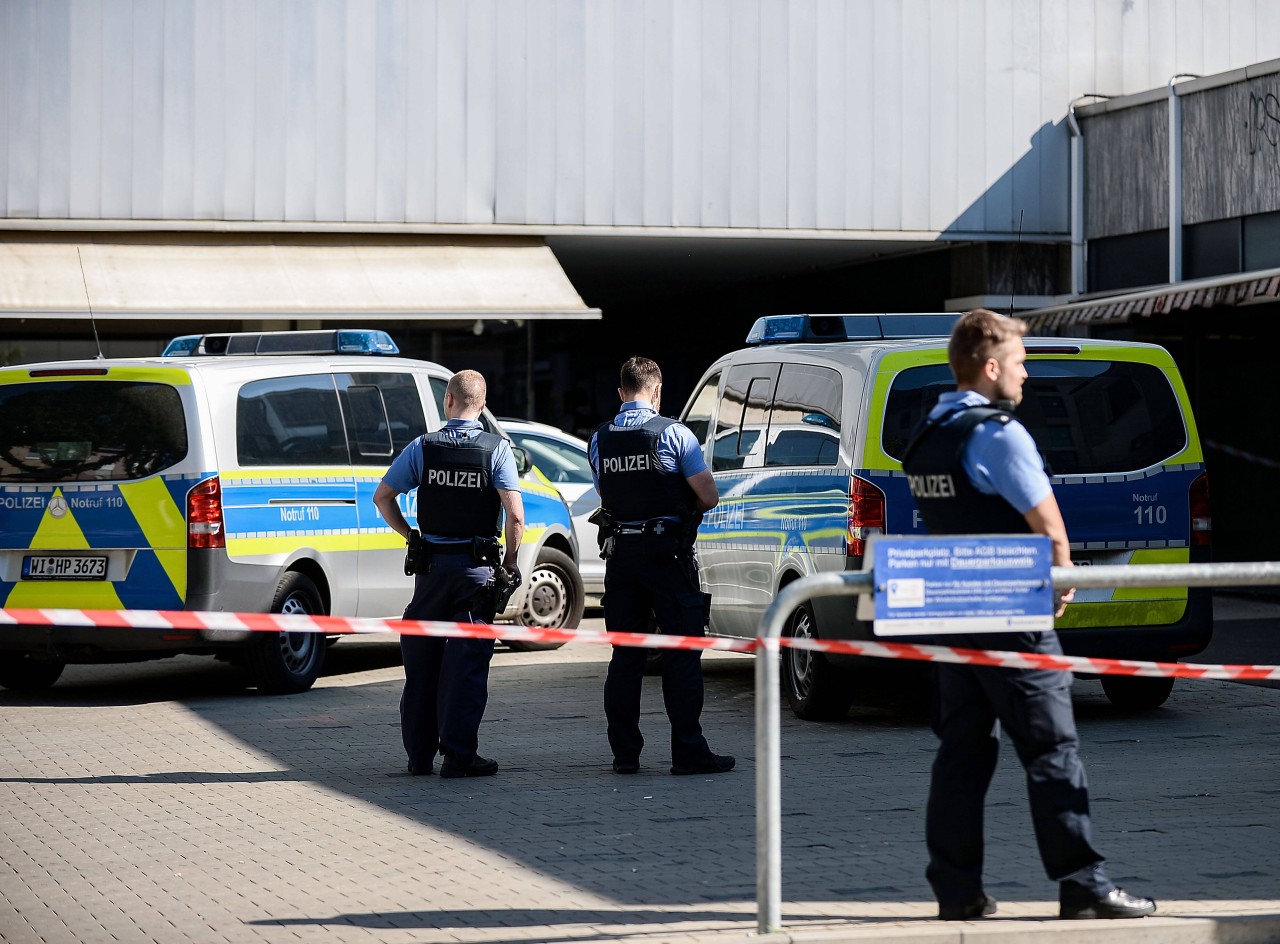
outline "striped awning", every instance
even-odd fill
[[[1230,276],[1190,281],[1139,292],[1088,299],[1021,313],[1033,334],[1062,328],[1114,323],[1128,323],[1137,318],[1148,318],[1173,312],[1204,308],[1241,306],[1280,299],[1280,268]]]

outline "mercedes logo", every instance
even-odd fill
[[[52,498],[48,504],[48,512],[55,518],[61,518],[67,513],[68,509],[67,503],[64,497],[59,495]]]

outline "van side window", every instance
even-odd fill
[[[412,440],[426,431],[425,418],[416,382],[412,374],[355,373],[338,375],[337,381],[347,424],[347,432],[358,462],[362,458],[375,459],[381,462],[398,453]]]
[[[366,458],[388,459],[392,454],[389,424],[381,393],[375,385],[352,385],[342,391],[349,443],[354,447],[354,461]]]
[[[839,456],[843,386],[840,373],[834,369],[798,364],[784,364],[781,370],[770,416],[768,438],[764,461],[765,466],[837,465]]]
[[[704,445],[708,442],[711,426],[715,413],[717,390],[721,373],[717,372],[707,379],[690,404],[682,421]]]
[[[275,378],[246,383],[240,390],[237,399],[237,457],[240,465],[350,465],[350,460],[342,416],[332,375]]]
[[[435,377],[430,377],[429,382],[430,388],[432,393],[441,426],[446,422],[444,405],[447,388],[447,380]]]
[[[718,411],[712,458],[712,471],[721,471],[760,467],[762,463],[762,438],[767,430],[769,410],[779,370],[779,364],[748,365],[731,367],[726,379],[724,395]]]

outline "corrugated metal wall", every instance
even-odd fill
[[[1010,233],[1022,211],[1025,234],[1067,232],[1067,149],[1063,118],[1071,98],[1086,92],[1128,93],[1163,85],[1174,72],[1210,73],[1280,56],[1280,3],[1270,0],[136,0],[0,0],[0,217],[385,223],[566,225]]]

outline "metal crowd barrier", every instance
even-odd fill
[[[800,604],[819,596],[851,596],[875,592],[874,571],[817,574],[796,580],[781,590],[764,614],[758,631],[755,668],[757,892],[757,930],[761,935],[781,930],[781,784],[779,640],[787,618]],[[1053,585],[1079,588],[1188,586],[1205,587],[1228,587],[1280,585],[1280,562],[1114,565],[1050,569]]]

